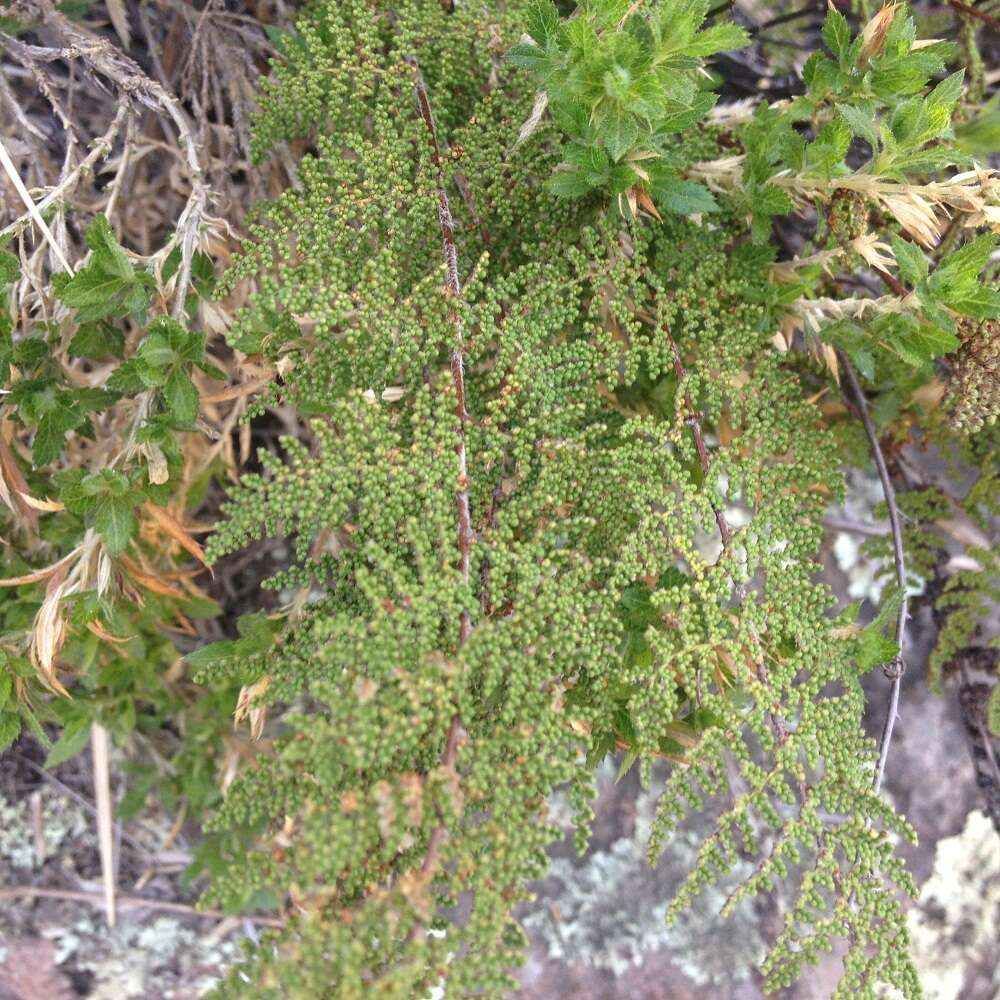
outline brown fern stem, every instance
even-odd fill
[[[704,477],[708,481],[711,465],[709,454],[705,444],[699,416],[694,408],[689,394],[685,390],[684,401],[688,413],[687,422],[690,427]],[[732,530],[725,516],[724,510],[710,495],[710,501],[724,548],[728,549],[732,536]],[[685,372],[679,350],[669,331],[664,326],[664,331],[672,351],[674,370],[679,384],[684,380]]]
[[[466,406],[464,363],[465,342],[462,320],[454,304],[449,314],[455,329],[455,341],[450,358],[450,368],[456,396],[456,414],[459,421],[456,451],[458,458],[458,474],[456,499],[458,514],[458,542],[460,570],[466,584],[470,579],[471,550],[473,538],[469,501],[466,437],[466,425],[469,418]],[[461,295],[454,222],[447,193],[442,147],[438,135],[426,87],[418,65],[414,59],[409,59],[414,72],[414,85],[420,115],[426,127],[438,180],[438,219],[443,241],[443,253],[447,270],[447,293],[456,304]],[[462,613],[460,640],[464,643],[471,631],[471,620],[467,611]]]
[[[438,217],[443,243],[443,253],[447,271],[447,293],[452,303],[449,315],[455,330],[455,340],[450,359],[450,369],[456,397],[458,470],[456,500],[458,528],[457,537],[460,570],[465,583],[469,584],[473,533],[471,523],[466,436],[466,427],[469,417],[466,407],[464,340],[463,322],[456,306],[461,295],[454,223],[447,192],[442,146],[439,139],[426,86],[416,59],[407,60],[414,71],[414,87],[420,116],[426,127],[437,177]],[[451,720],[440,764],[445,771],[454,769],[462,733],[461,717],[456,711]],[[442,823],[432,830],[420,871],[424,876],[430,876],[439,864],[441,850],[447,831]],[[465,609],[461,614],[459,636],[460,645],[469,638],[472,628],[470,613]],[[413,934],[420,934],[420,925],[416,926]]]

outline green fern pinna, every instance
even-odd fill
[[[208,552],[216,559],[266,535],[294,538],[294,565],[268,581],[284,602],[279,616],[245,619],[242,637],[195,653],[203,677],[227,677],[251,688],[257,705],[285,705],[275,750],[237,778],[212,824],[236,845],[207,902],[236,909],[261,899],[289,900],[286,928],[268,934],[217,992],[220,997],[501,997],[512,986],[524,939],[512,912],[547,866],[546,847],[561,834],[546,817],[550,794],[568,785],[586,843],[594,764],[617,749],[643,769],[670,767],[648,848],[654,862],[683,821],[714,803],[719,815],[669,913],[749,856],[756,866],[726,905],[783,882],[792,902],[763,970],[772,989],[788,984],[839,941],[845,957],[838,997],[873,997],[883,986],[920,996],[897,892],[915,890],[892,845],[913,832],[872,789],[877,747],[863,733],[861,675],[879,661],[886,641],[833,614],[834,597],[816,580],[825,509],[842,494],[840,439],[818,408],[815,369],[773,343],[803,302],[825,303],[822,266],[778,274],[768,220],[843,186],[875,201],[910,177],[891,118],[946,65],[943,49],[916,46],[904,11],[876,37],[853,37],[840,14],[828,18],[826,63],[812,62],[809,97],[741,119],[718,112],[704,58],[746,40],[730,23],[705,26],[707,1],[586,0],[570,18],[551,3],[314,0],[282,45],[255,127],[259,157],[286,140],[310,139],[294,188],[262,207],[227,283],[255,282],[255,293],[230,338],[234,348],[282,362],[274,394],[312,422],[308,446],[289,439],[233,492]],[[877,340],[883,345],[939,324],[939,347],[951,315],[929,292]],[[837,318],[837,345],[868,371],[897,371],[898,354],[864,355],[857,311]],[[857,173],[843,163],[853,132],[865,129],[884,166]],[[854,260],[888,253],[852,232]],[[899,255],[920,254],[901,218]],[[799,121],[828,122],[806,146]],[[949,118],[962,78],[937,103]],[[938,141],[926,122],[912,154]]]

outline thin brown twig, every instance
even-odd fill
[[[875,525],[852,521],[843,518],[829,517],[824,519],[824,526],[832,531],[874,537],[881,537],[890,533],[888,528],[882,525]]]
[[[983,743],[983,750],[993,772],[996,782],[1000,787],[1000,764],[992,745],[992,740],[982,719],[977,712],[973,721]],[[972,681],[963,667],[963,682],[966,686],[971,687]]]
[[[706,485],[710,487],[711,460],[705,443],[699,414],[695,410],[689,394],[685,390],[684,401],[688,414],[686,422],[691,430]],[[709,491],[708,496],[720,534],[724,552],[729,550],[733,534],[723,508]],[[685,376],[685,372],[679,350],[668,328],[664,325],[663,329],[671,348],[674,370],[680,386]],[[769,715],[770,723],[777,744],[780,748],[787,742],[788,732],[786,724],[781,716],[772,711]],[[734,584],[736,600],[740,605],[747,598],[747,585],[730,574]],[[768,671],[762,661],[759,666],[761,680],[765,687],[769,686]],[[700,670],[697,676],[700,686],[701,676]],[[699,688],[698,699],[700,704],[701,697]]]
[[[949,6],[962,13],[979,20],[995,31],[1000,32],[1000,20],[993,16],[969,4],[962,2],[962,0],[947,0]]]
[[[103,894],[85,891],[56,889],[31,886],[16,886],[0,889],[0,900],[12,900],[26,898],[42,898],[67,900],[101,907],[105,906]],[[133,908],[144,908],[184,914],[207,919],[228,919],[233,916],[218,910],[198,910],[192,905],[172,901],[151,899],[133,896],[118,896],[118,902],[120,909]],[[278,928],[284,927],[286,922],[280,918],[250,915],[240,917],[262,926]]]
[[[0,96],[9,108],[20,128],[22,135],[32,135],[43,143],[47,143],[48,138],[44,132],[27,117],[22,106],[22,102],[14,95],[5,73],[0,73]]]
[[[445,162],[449,152],[447,144],[440,138],[435,126],[424,81],[415,60],[407,60],[414,68],[418,78],[417,91],[417,98],[421,116],[428,128],[434,163],[439,176],[439,195],[445,191]],[[461,171],[454,171],[453,178],[455,185],[463,201],[479,228],[482,241],[486,246],[490,246],[490,236],[479,210],[473,193],[466,177]],[[448,213],[450,222],[451,246],[454,252],[454,225],[449,208]],[[457,283],[457,273],[455,277]]]
[[[876,272],[897,297],[904,298],[910,294],[908,290],[895,276],[881,268],[875,268]]]
[[[14,754],[15,759],[20,763],[28,767],[57,791],[69,797],[84,809],[91,813],[96,815],[96,807],[92,802],[56,777],[52,772],[47,770],[28,758],[18,754]],[[155,860],[154,853],[126,831],[123,831],[122,838],[146,859],[151,861]]]
[[[889,703],[880,739],[878,763],[872,784],[873,791],[878,794],[881,788],[898,712],[902,676],[905,671],[904,648],[908,606],[905,558],[897,499],[878,436],[870,415],[867,401],[854,369],[846,355],[840,353],[840,362],[867,436],[886,502],[892,540],[894,565],[900,600],[895,632],[897,656],[883,669],[891,682]]]
[[[14,163],[8,153],[1,137],[0,139],[0,165],[7,174],[15,189],[27,209],[28,214],[38,227],[44,238],[49,245],[56,259],[62,268],[69,273],[73,274],[73,269],[55,236],[42,216],[22,181]]]

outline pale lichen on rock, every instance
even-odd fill
[[[914,956],[928,1000],[963,1000],[967,997],[1000,997],[1000,842],[989,818],[980,810],[969,813],[963,832],[938,842],[933,873],[923,886],[918,905],[909,912],[908,919]]]
[[[717,916],[725,900],[725,892],[713,885],[669,928],[665,921],[666,907],[694,859],[702,838],[693,830],[678,835],[658,865],[650,870],[646,853],[649,831],[663,783],[654,778],[650,786],[640,790],[635,802],[634,829],[583,859],[556,858],[540,892],[540,904],[525,917],[524,924],[532,938],[545,943],[549,958],[572,961],[583,954],[589,964],[619,977],[630,968],[643,963],[653,951],[668,950],[673,963],[695,983],[732,986],[748,978],[751,970],[765,957],[766,949],[751,902],[743,903],[721,928]],[[608,759],[597,773],[598,786],[608,786],[614,779],[614,767]],[[734,881],[749,874],[752,866],[742,861],[733,874]]]

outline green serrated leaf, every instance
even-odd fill
[[[42,417],[38,424],[32,447],[32,462],[37,467],[44,466],[56,460],[61,453],[67,433],[57,414],[51,413]]]
[[[949,117],[960,98],[962,94],[965,72],[964,68],[951,74],[937,85],[925,99],[930,108],[940,108],[946,111]]]
[[[827,47],[839,61],[844,62],[851,45],[851,31],[850,26],[846,18],[831,6],[828,10],[821,32],[823,40]]]
[[[111,373],[106,383],[107,387],[114,391],[129,394],[134,394],[142,391],[146,387],[140,375],[140,366],[139,361],[133,358],[120,365]]]
[[[623,756],[614,781],[615,785],[620,782],[632,768],[639,756],[638,750],[628,750]]]
[[[594,124],[598,139],[604,146],[613,161],[617,162],[634,147],[639,135],[639,126],[635,116],[617,101],[606,101],[602,106],[601,111]]]
[[[593,190],[593,186],[588,181],[583,172],[577,169],[556,170],[545,182],[545,189],[558,198],[568,199],[582,196]]]
[[[555,38],[559,30],[560,18],[559,12],[552,0],[534,0],[527,10],[526,15],[527,32],[542,48],[546,47],[551,40]]]
[[[875,116],[873,109],[859,106],[845,105],[840,105],[838,109],[854,136],[863,139],[872,147],[873,151],[877,151],[880,145]]]
[[[913,332],[911,338],[912,342],[918,344],[920,352],[930,359],[949,353],[959,348],[960,342],[957,336],[949,331],[931,324],[923,324]]]
[[[71,308],[92,310],[102,309],[104,316],[114,311],[114,305],[117,297],[128,284],[120,275],[106,271],[94,263],[81,270],[57,290],[62,301]]]
[[[685,55],[693,57],[705,57],[723,51],[728,51],[742,48],[750,44],[750,37],[743,28],[735,23],[730,22],[711,27],[697,34],[684,48]]]
[[[220,381],[227,381],[228,377],[227,373],[217,366],[208,362],[202,361],[197,361],[196,364],[199,369],[213,379]]]
[[[47,750],[51,748],[52,742],[40,723],[35,713],[26,702],[22,702],[19,707],[20,714],[23,721],[38,744]]]
[[[979,319],[990,319],[1000,317],[1000,292],[984,285],[978,285],[967,291],[954,292],[942,297],[950,308],[963,315]]]
[[[863,347],[855,347],[848,351],[849,358],[863,377],[869,381],[874,381],[875,377],[875,361],[871,351]]]
[[[956,290],[970,290],[976,283],[980,273],[986,265],[997,243],[997,235],[990,233],[980,236],[944,259],[930,279],[931,290],[942,296]]]
[[[803,67],[803,78],[810,92],[816,99],[820,99],[830,92],[836,93],[841,90],[846,77],[837,64],[819,52],[814,52],[807,60]]]
[[[103,361],[123,357],[125,342],[124,336],[120,331],[108,324],[88,323],[81,326],[68,345],[68,352],[72,357]]]
[[[520,69],[536,73],[544,80],[555,67],[556,63],[551,54],[537,44],[531,43],[520,43],[509,49],[506,55],[507,62]]]
[[[956,126],[955,131],[956,142],[962,152],[969,156],[982,157],[992,156],[1000,146],[1000,109],[995,106],[996,102],[991,99],[989,107],[985,108],[969,120]]]
[[[780,188],[772,184],[767,184],[755,191],[752,198],[752,207],[754,211],[762,214],[773,215],[787,214],[792,211],[793,205],[789,195]]]
[[[70,618],[71,623],[76,626],[84,626],[98,618],[103,611],[103,602],[96,591],[87,591],[73,596]]]
[[[283,628],[283,620],[279,617],[271,617],[263,612],[254,613],[241,615],[237,622],[237,630],[242,639],[247,640],[253,645],[249,647],[256,652],[264,651],[270,646],[274,638]]]
[[[88,247],[94,251],[94,260],[100,263],[101,269],[110,274],[114,274],[123,279],[130,280],[134,277],[134,270],[126,253],[119,243],[106,216],[98,214],[87,229],[85,235],[85,241]]]
[[[61,277],[53,281],[55,291],[64,303],[77,311],[77,322],[86,323],[114,315],[141,315],[148,304],[149,291],[154,281],[149,274],[135,269],[128,256],[118,242],[106,218],[99,215],[86,230],[87,246],[93,251],[87,265],[70,278]]]
[[[153,327],[138,349],[136,356],[144,365],[155,368],[165,367],[174,363],[178,360],[178,352],[168,336],[169,328]]]
[[[185,655],[184,660],[195,669],[202,669],[234,662],[240,660],[245,654],[239,640],[222,640],[201,647]]]
[[[898,646],[894,639],[884,636],[873,623],[860,633],[857,640],[856,653],[856,660],[860,669],[869,670],[883,663],[891,662],[898,653]]]
[[[718,205],[712,193],[703,185],[690,181],[676,179],[661,183],[654,189],[653,194],[657,204],[666,211],[682,215],[687,215],[714,212],[718,210]]]
[[[0,251],[0,286],[14,282],[18,278],[20,271],[20,267],[19,262],[16,256],[7,251]]]
[[[29,336],[13,344],[10,354],[11,359],[20,369],[33,368],[40,361],[49,356],[51,349],[44,339],[39,336]]]
[[[896,259],[901,277],[912,286],[920,284],[928,275],[929,265],[923,251],[915,244],[892,234],[890,240],[894,255]]]
[[[75,756],[86,746],[89,741],[91,728],[90,720],[85,717],[78,717],[68,722],[59,738],[48,753],[44,763],[45,768],[52,768]]]
[[[137,526],[132,504],[123,498],[106,495],[96,504],[94,516],[94,527],[103,539],[111,555],[117,555],[125,549],[136,530]]]
[[[17,714],[10,712],[0,712],[0,751],[4,751],[16,740],[20,733],[21,729],[21,719]]]
[[[166,403],[171,417],[176,423],[186,426],[193,424],[198,415],[200,402],[197,389],[188,375],[182,369],[178,368],[171,373],[163,388],[163,396]]]

